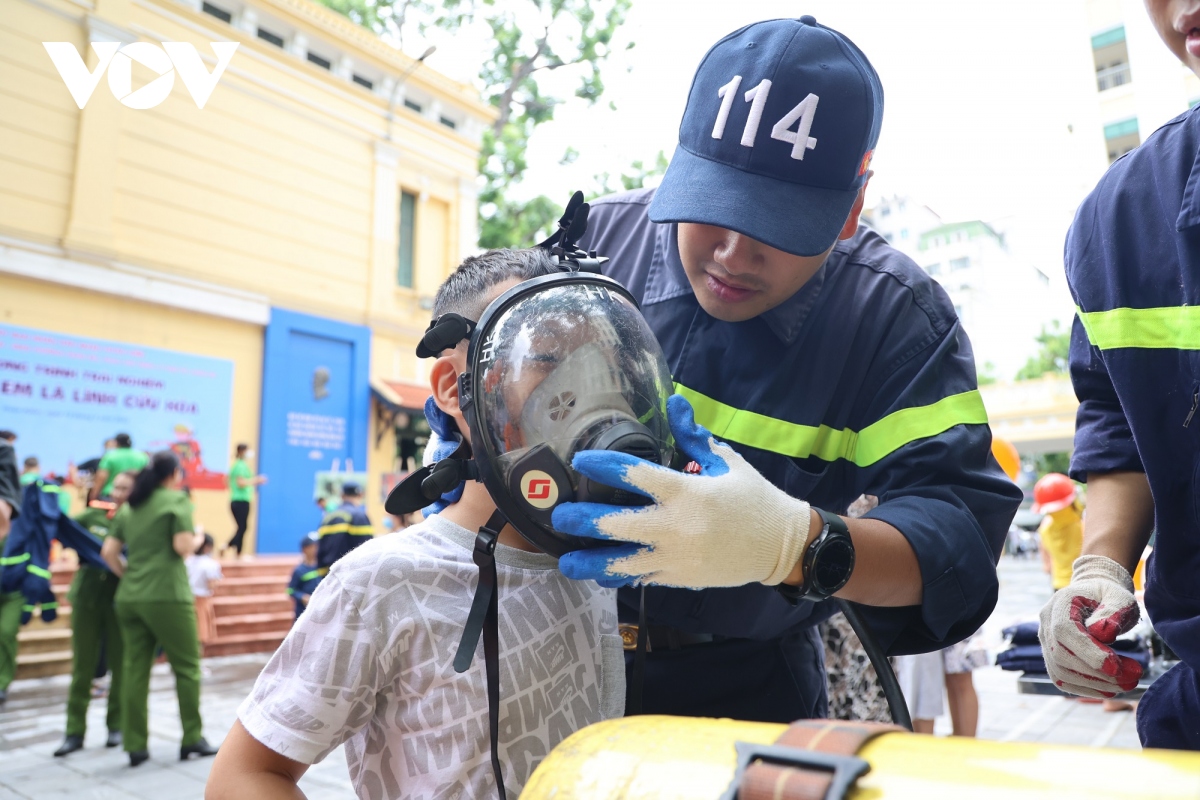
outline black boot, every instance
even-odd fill
[[[149,758],[149,753],[146,751],[130,751],[128,754],[131,767],[136,767],[147,761]]]
[[[112,748],[120,746],[123,740],[121,731],[117,730],[109,730],[107,738],[105,748]]]
[[[184,761],[188,760],[190,756],[195,755],[199,757],[211,756],[217,754],[218,748],[210,745],[202,736],[198,741],[190,745],[181,746],[180,751],[180,760]]]
[[[54,751],[53,756],[58,757],[63,757],[79,750],[83,749],[83,737],[79,735],[66,735],[62,743],[56,751]]]

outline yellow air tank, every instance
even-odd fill
[[[844,796],[849,800],[1112,800],[1196,800],[1200,795],[1200,753],[1154,750],[1137,751],[1023,743],[1003,743],[967,738],[941,738],[895,731],[872,738],[857,752],[871,767]],[[736,742],[772,744],[788,726],[717,719],[639,716],[598,723],[579,731],[558,745],[535,771],[521,796],[522,800],[640,800],[717,800],[725,794],[736,771]],[[794,795],[776,793],[778,800],[787,800]]]

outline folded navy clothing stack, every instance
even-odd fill
[[[1038,636],[1038,621],[1032,621],[1019,624],[1003,629],[1002,634],[1011,641],[1011,646],[996,656],[996,664],[1006,670],[1033,673],[1047,673]],[[1122,655],[1133,659],[1146,669],[1150,660],[1149,650],[1141,640],[1136,638],[1116,639],[1111,647]]]
[[[1039,645],[1038,631],[1039,627],[1039,621],[1030,621],[1017,624],[1006,628],[1002,630],[1003,636],[1010,641],[1012,645]]]
[[[1047,672],[1041,648],[1039,644],[1015,645],[997,655],[996,664],[1005,670],[1040,673]]]

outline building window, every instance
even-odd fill
[[[451,129],[457,129],[457,123],[452,119],[448,118],[444,116],[439,117],[439,122],[443,125]]]
[[[1109,124],[1104,127],[1104,133],[1110,163],[1137,147],[1140,143],[1140,136],[1137,118],[1131,118],[1125,120]]]
[[[1091,39],[1098,91],[1103,92],[1130,83],[1132,79],[1124,27],[1119,26],[1095,35]]]
[[[282,37],[266,29],[259,27],[257,30],[257,37],[278,47],[282,48],[284,45],[284,41]]]
[[[369,90],[373,90],[373,81],[355,73],[352,77],[353,82]]]
[[[970,260],[969,257],[952,258],[949,262],[949,268],[951,272],[963,270],[969,268],[970,264]]]
[[[930,276],[938,276],[941,272],[941,263],[934,263],[929,265],[925,268],[927,272]]]
[[[307,54],[307,60],[312,63],[324,69],[329,70],[331,67],[331,61],[320,56],[310,51]]]
[[[881,208],[879,213],[881,217],[885,217],[890,215],[891,211],[890,207],[885,205]]]
[[[423,112],[423,107],[418,103],[407,98],[404,101],[404,105],[405,107],[418,113],[419,114]]]
[[[231,22],[232,16],[231,12],[225,10],[217,6],[211,4],[207,2],[203,2],[202,7],[202,11],[227,23]]]
[[[905,240],[909,238],[909,230],[906,228],[902,228],[900,232],[900,236],[901,240]]]
[[[402,191],[400,201],[399,245],[397,281],[398,287],[413,288],[415,237],[416,196],[406,191]]]

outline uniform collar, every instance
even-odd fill
[[[1177,232],[1200,224],[1200,153],[1199,151],[1191,167],[1189,176],[1183,192],[1183,200],[1176,224]]]
[[[642,305],[651,305],[679,297],[693,294],[681,261],[677,240],[677,223],[657,225],[656,235],[657,239],[642,301]],[[817,300],[832,262],[837,262],[845,258],[844,242],[839,242],[825,263],[799,291],[783,303],[760,316],[776,337],[786,344],[793,344]]]

